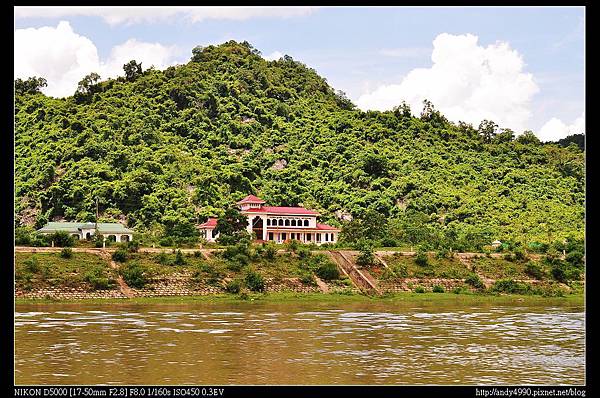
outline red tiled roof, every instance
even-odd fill
[[[216,227],[218,219],[210,217],[206,222],[200,225],[199,224],[199,228],[212,228]]]
[[[256,196],[252,195],[249,195],[237,202],[237,204],[250,203],[266,203],[266,202]]]
[[[321,224],[317,223],[317,229],[320,230],[339,230],[339,228],[333,227],[325,224]]]
[[[244,212],[266,213],[271,214],[278,214],[301,215],[319,215],[319,213],[315,211],[306,209],[302,207],[292,207],[270,206],[263,206],[259,208],[253,208],[245,210]]]

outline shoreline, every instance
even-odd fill
[[[123,298],[83,299],[39,299],[15,298],[14,305],[29,304],[47,305],[52,304],[185,304],[201,303],[206,304],[275,303],[279,304],[292,303],[376,303],[399,304],[456,304],[487,305],[491,304],[510,305],[560,305],[585,306],[585,299],[584,294],[571,294],[560,297],[549,297],[529,295],[504,294],[500,295],[484,294],[424,293],[404,292],[389,294],[377,297],[358,294],[316,293],[304,293],[283,292],[263,294],[257,293],[251,294],[246,298],[230,294],[221,294],[197,296],[168,296]]]

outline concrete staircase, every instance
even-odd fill
[[[369,294],[381,295],[382,294],[374,278],[366,270],[360,271],[350,255],[341,251],[327,251],[329,256],[338,266],[345,275],[349,277],[353,284],[363,292]]]

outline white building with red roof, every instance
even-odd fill
[[[265,206],[265,201],[253,195],[249,195],[238,202],[241,214],[247,217],[248,221],[247,232],[255,234],[257,241],[272,241],[278,243],[282,243],[289,240],[295,240],[305,243],[314,243],[318,245],[337,242],[340,229],[317,222],[318,212],[301,207]],[[209,242],[213,242],[219,237],[215,230],[217,218],[211,218],[199,227],[204,238]]]

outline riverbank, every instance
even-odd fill
[[[564,297],[582,295],[585,283],[580,272],[564,274],[562,281],[555,278],[555,265],[542,260],[456,255],[445,257],[430,255],[424,258],[397,252],[385,255],[376,252],[377,262],[368,267],[358,265],[356,251],[324,251],[316,253],[305,250],[279,252],[260,247],[244,252],[234,247],[221,252],[161,252],[157,253],[117,251],[15,252],[15,298],[30,300],[112,300],[156,298],[160,300],[203,297],[207,300],[274,299],[281,297],[313,297],[317,300],[347,300],[377,297],[378,301],[396,297],[396,301],[409,297],[439,301],[446,297],[479,297],[484,300],[503,294],[516,294],[526,297]]]
[[[500,295],[469,293],[462,294],[446,293],[419,293],[407,292],[388,294],[381,296],[368,296],[360,294],[338,294],[281,292],[264,294],[256,293],[245,295],[221,294],[198,296],[168,297],[138,297],[126,299],[62,299],[64,300],[16,298],[15,304],[127,304],[153,304],[231,303],[322,303],[326,304],[345,303],[387,303],[395,305],[407,304],[432,305],[439,303],[449,304],[454,303],[463,305],[467,304],[474,305],[558,305],[583,306],[585,302],[584,294],[573,294],[562,297],[549,297],[526,295],[504,294]]]

